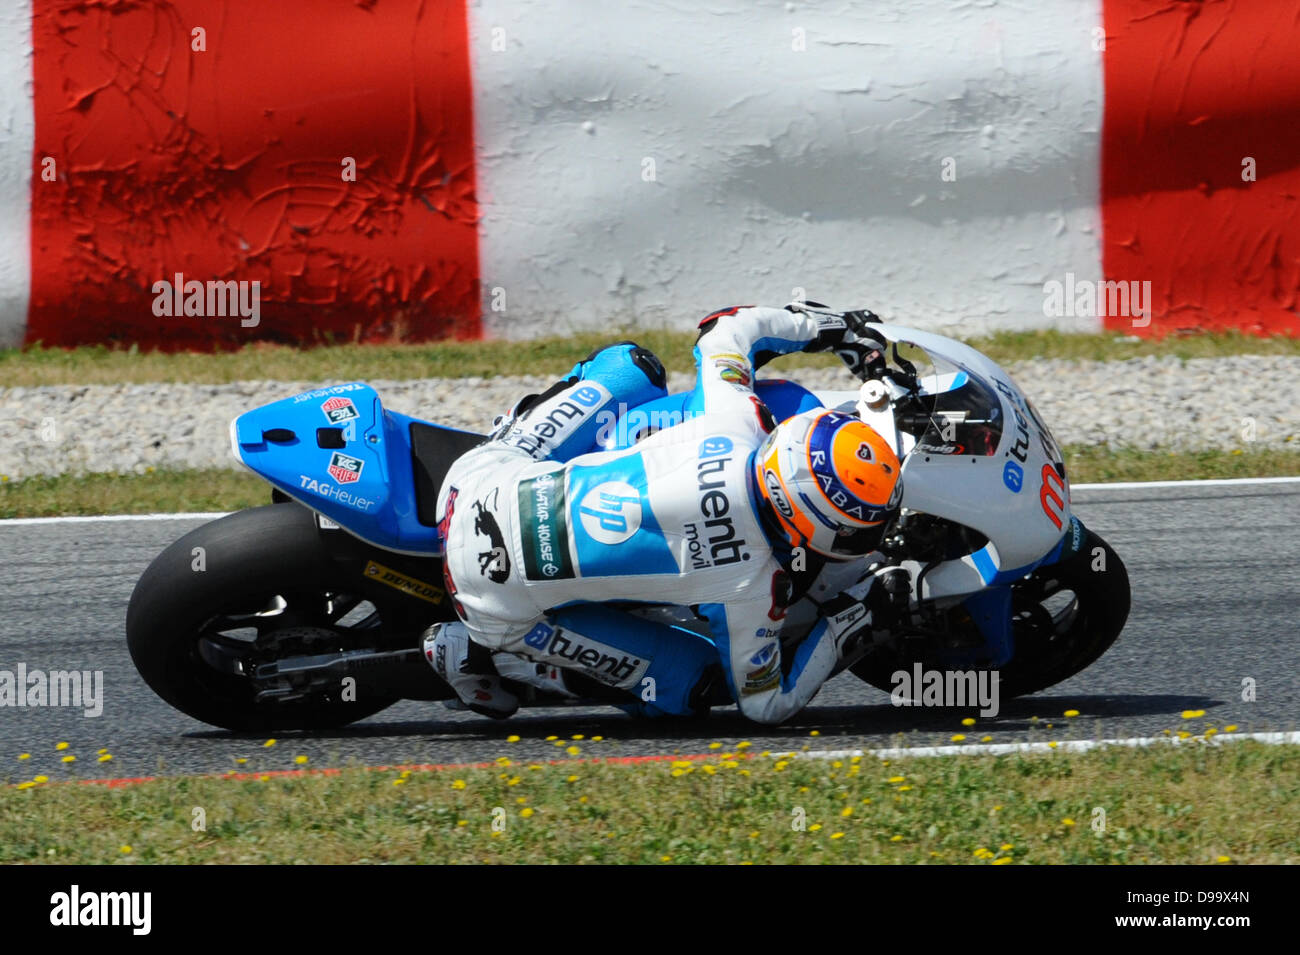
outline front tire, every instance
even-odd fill
[[[1012,586],[1012,607],[1015,654],[999,671],[999,694],[1006,699],[1032,694],[1071,678],[1091,665],[1116,642],[1126,622],[1132,601],[1127,569],[1117,553],[1099,536],[1089,530],[1081,550],[1062,562],[1038,569]],[[900,670],[909,671],[918,662],[926,669],[946,669],[940,656],[917,660],[895,652],[882,652],[868,657],[851,667],[853,674],[886,693],[892,692],[896,684],[891,675]]]

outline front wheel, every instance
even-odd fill
[[[1101,537],[1090,531],[1078,552],[1064,561],[1038,569],[1012,586],[1012,624],[1015,651],[1012,659],[999,669],[999,694],[1005,698],[1028,695],[1062,682],[1087,668],[1113,645],[1126,623],[1131,603],[1130,583],[1125,565],[1116,553]],[[921,658],[886,651],[867,657],[852,668],[852,672],[866,682],[888,693],[897,685],[891,675],[900,670],[909,671],[917,661],[925,668],[944,669],[940,656]]]

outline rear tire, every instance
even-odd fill
[[[349,565],[331,560],[323,547],[312,512],[295,504],[276,504],[234,513],[193,530],[164,550],[150,565],[136,585],[127,611],[126,632],[131,657],[143,679],[162,699],[193,718],[223,728],[240,731],[333,728],[363,719],[391,705],[397,697],[379,696],[354,700],[258,701],[250,676],[224,671],[211,663],[214,646],[235,656],[253,647],[228,637],[226,631],[256,631],[259,641],[265,633],[283,632],[312,642],[310,653],[375,646],[384,636],[372,623],[365,629],[350,630],[331,618],[331,596],[360,594],[362,581]],[[201,552],[204,570],[195,569]]]

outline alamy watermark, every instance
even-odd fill
[[[899,670],[891,674],[891,703],[895,706],[927,706],[960,708],[978,706],[980,716],[993,717],[999,712],[999,691],[1000,673],[995,670],[927,670],[919,663],[914,663],[911,671]]]
[[[85,718],[101,717],[103,710],[103,671],[55,670],[28,669],[26,663],[19,663],[16,670],[0,670],[0,707],[77,707],[83,709]]]
[[[183,273],[175,273],[172,281],[160,280],[153,283],[151,290],[154,294],[153,314],[158,317],[212,317],[241,316],[240,326],[247,328],[256,327],[260,324],[260,281],[210,281],[186,280]]]
[[[1043,314],[1048,317],[1130,317],[1134,327],[1147,327],[1151,320],[1151,281],[1095,281],[1088,279],[1077,279],[1074,272],[1065,272],[1065,282],[1053,280],[1044,283],[1043,290],[1044,295]]]

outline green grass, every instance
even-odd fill
[[[1292,863],[1300,861],[1300,748],[1244,743],[1101,749],[1090,753],[827,761],[762,755],[746,760],[740,746],[711,758],[625,765],[611,762],[526,763],[502,757],[490,768],[418,771],[346,769],[338,773],[234,779],[173,777],[122,788],[50,783],[0,791],[0,863],[673,863],[949,863],[982,865],[1028,863]],[[582,743],[584,758],[612,745]],[[195,806],[204,811],[205,829],[194,831]]]
[[[694,331],[612,331],[520,342],[452,342],[424,345],[342,345],[304,349],[258,343],[230,353],[210,354],[144,352],[99,346],[70,349],[38,347],[0,350],[0,383],[6,386],[174,382],[217,383],[255,379],[330,381],[535,374],[549,376],[562,374],[597,347],[622,338],[633,338],[658,354],[671,370],[691,372]],[[1049,332],[1001,333],[969,341],[1001,363],[1039,357],[1112,360],[1151,355],[1172,355],[1183,359],[1238,354],[1300,355],[1300,338],[1264,338],[1232,333],[1131,341],[1118,334],[1072,334]],[[797,355],[782,359],[786,367],[836,364],[832,356]]]
[[[121,475],[103,474],[51,476],[12,481],[0,474],[0,519],[68,515],[135,514],[158,512],[230,511],[270,503],[270,486],[246,470],[209,469]],[[1080,446],[1065,447],[1068,472],[1073,483],[1285,476],[1300,476],[1300,451],[1214,451],[1183,453],[1148,452]]]

